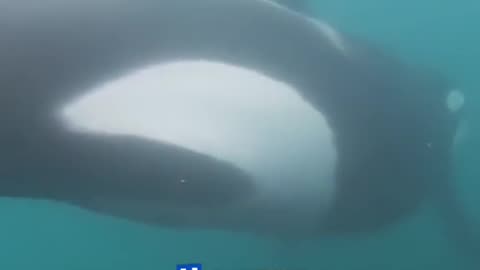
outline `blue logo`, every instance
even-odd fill
[[[202,270],[202,265],[200,264],[180,264],[182,265],[177,265],[176,270]]]

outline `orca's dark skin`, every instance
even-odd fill
[[[341,34],[345,50],[337,48],[330,38],[308,19],[287,9],[275,7],[263,0],[234,0],[92,1],[50,1],[25,5],[12,1],[0,4],[0,150],[0,196],[45,199],[69,203],[101,213],[164,226],[223,229],[293,236],[331,235],[377,231],[402,220],[415,212],[425,200],[437,196],[454,233],[468,233],[463,239],[469,242],[472,238],[466,229],[468,225],[451,187],[452,145],[460,114],[449,111],[445,101],[454,86],[444,79],[408,65],[357,37]],[[335,174],[337,188],[333,204],[327,215],[305,228],[294,219],[296,209],[285,209],[285,213],[262,212],[263,206],[238,211],[238,215],[227,217],[228,205],[240,202],[255,193],[255,186],[249,175],[234,164],[171,145],[137,137],[69,133],[55,118],[54,111],[60,106],[91,88],[148,64],[172,61],[181,58],[217,60],[252,69],[294,86],[309,104],[325,115],[334,132],[338,158]],[[95,197],[123,201],[128,209],[130,202],[152,201],[164,208],[162,214],[151,216],[120,210],[101,209],[93,203]],[[180,207],[195,207],[210,210],[218,205],[226,206],[225,212],[215,212],[203,220],[193,220],[176,212]],[[197,182],[181,185],[173,180],[180,171],[187,178],[197,178]],[[272,225],[269,221],[291,213],[290,222]]]
[[[478,232],[475,228],[479,224],[466,214],[461,201],[458,197],[455,185],[451,176],[438,178],[431,196],[438,207],[439,211],[446,223],[446,230],[448,237],[452,238],[454,244],[463,252],[474,258],[480,253],[480,248]],[[278,2],[287,7],[306,16],[313,16],[311,1],[307,0],[278,0]],[[457,112],[457,114],[454,125],[458,125],[458,120],[461,116],[462,112]],[[445,176],[451,174],[451,170],[450,166],[445,166],[449,172],[444,172]],[[435,74],[437,76],[431,80],[440,80],[441,75]],[[421,73],[421,76],[428,76],[424,73]],[[431,77],[435,75],[430,73]],[[441,84],[441,81],[436,82]],[[449,160],[448,163],[453,162]],[[448,159],[451,159],[451,155]]]

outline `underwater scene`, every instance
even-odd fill
[[[51,0],[35,2],[4,0],[0,2],[0,270],[15,269],[84,270],[419,270],[480,269],[480,121],[476,116],[480,115],[480,2],[471,0],[303,0],[103,0]]]

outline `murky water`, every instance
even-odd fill
[[[444,236],[441,223],[433,210],[427,205],[413,217],[385,232],[353,239],[322,239],[308,243],[274,242],[260,239],[247,235],[213,232],[182,232],[135,224],[107,217],[100,217],[82,210],[50,203],[19,200],[2,199],[0,205],[0,269],[98,269],[135,270],[174,269],[177,263],[202,262],[205,269],[231,270],[278,269],[333,269],[337,270],[390,269],[394,270],[427,269],[471,269],[468,261],[457,254]],[[480,35],[477,27],[480,23],[480,1],[388,0],[311,0],[314,13],[340,28],[366,36],[409,60],[436,66],[455,80],[466,96],[466,135],[457,149],[457,183],[468,210],[480,223],[480,174],[478,153],[480,149],[480,93],[479,65],[480,55]]]

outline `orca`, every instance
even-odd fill
[[[53,201],[136,222],[176,228],[224,230],[300,238],[375,232],[397,223],[411,215],[429,198],[437,198],[456,231],[466,232],[466,222],[452,186],[452,148],[462,109],[454,102],[461,94],[447,78],[405,62],[359,37],[336,30],[328,24],[267,0],[240,0],[84,1],[51,0],[26,4],[9,1],[1,4],[0,31],[2,38],[0,45],[0,196]]]

